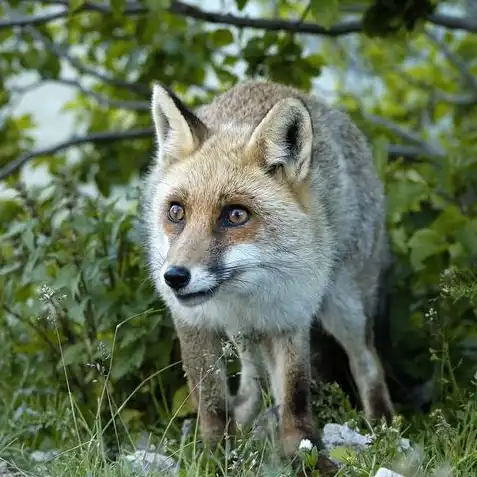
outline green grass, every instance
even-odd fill
[[[131,425],[125,412],[127,401],[117,404],[108,385],[108,371],[100,372],[98,378],[103,380],[102,392],[98,396],[97,409],[89,410],[89,415],[81,410],[73,393],[60,394],[53,390],[51,394],[41,395],[27,389],[32,387],[31,375],[26,368],[24,376],[20,376],[14,387],[4,383],[1,395],[3,412],[0,418],[0,457],[17,475],[103,477],[129,477],[146,474],[136,471],[124,460],[111,461],[103,437],[107,434],[123,453],[133,454],[139,436],[144,434],[144,430]],[[369,428],[361,412],[351,408],[346,398],[337,386],[328,386],[315,405],[316,416],[322,422],[346,422],[352,420],[361,431],[375,434],[375,442],[364,452],[355,452],[342,448],[333,450],[332,456],[344,463],[340,476],[372,477],[381,466],[403,471],[406,476],[477,476],[477,383],[473,382],[467,391],[457,390],[449,394],[444,403],[425,416],[416,416],[407,420],[398,415],[392,427]],[[156,446],[157,451],[179,462],[179,476],[291,476],[295,474],[288,463],[278,457],[276,436],[271,435],[266,439],[252,440],[250,433],[240,437],[234,450],[212,452],[203,450],[199,435],[197,421],[193,419],[185,432],[176,413],[167,424],[147,433],[148,443]],[[35,450],[47,451],[51,449],[60,450],[59,454],[40,464],[31,461],[31,453]],[[404,453],[397,450],[400,437],[410,438],[413,443],[413,451]],[[104,413],[98,412],[105,407],[109,410],[109,420],[104,420]],[[68,383],[68,374],[64,366],[62,378]],[[304,458],[305,464],[314,458],[312,453]],[[151,471],[150,476],[168,475]],[[139,387],[133,392],[141,392]]]

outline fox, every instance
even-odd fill
[[[379,356],[374,343],[373,322],[379,300],[380,280],[390,261],[390,250],[386,228],[384,184],[379,179],[366,137],[347,113],[328,105],[311,94],[278,82],[257,79],[240,82],[193,110],[168,87],[156,81],[152,87],[151,112],[156,145],[152,163],[144,178],[143,204],[149,272],[156,289],[170,313],[179,340],[183,367],[198,414],[202,440],[215,446],[225,435],[233,436],[256,418],[261,406],[261,380],[268,379],[279,417],[280,446],[285,457],[295,457],[303,440],[309,440],[321,450],[324,444],[313,422],[310,387],[312,378],[313,327],[316,323],[344,349],[367,419],[391,422],[395,413]],[[222,346],[224,335],[235,344],[241,364],[240,380],[236,394],[229,392]],[[321,357],[332,362],[334,355]]]

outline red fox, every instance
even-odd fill
[[[362,133],[346,114],[322,104],[315,98],[286,85],[263,81],[242,82],[193,112],[167,87],[157,84],[153,88],[152,111],[158,150],[147,177],[144,199],[150,271],[158,291],[171,312],[180,342],[184,369],[199,410],[201,436],[208,442],[217,443],[226,431],[233,434],[236,428],[250,423],[260,408],[259,378],[266,372],[270,379],[273,397],[279,409],[282,448],[286,456],[293,456],[304,438],[322,447],[320,435],[313,427],[310,399],[310,379],[311,325],[316,321],[341,344],[347,355],[366,415],[373,420],[383,416],[390,422],[394,412],[380,361],[373,344],[372,319],[376,310],[379,278],[390,259],[385,225],[385,203],[383,186],[374,169],[372,154]],[[242,366],[239,390],[234,396],[227,389],[220,336],[224,333],[237,343]]]

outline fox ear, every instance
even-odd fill
[[[301,100],[294,98],[288,98],[279,101],[273,106],[261,121],[253,132],[249,142],[249,147],[257,149],[264,155],[265,166],[269,171],[276,170],[278,165],[283,167],[287,176],[295,181],[302,181],[307,177],[311,167],[312,155],[313,131],[311,116],[308,109]]]
[[[153,86],[152,103],[152,113],[159,150],[158,159],[162,163],[167,164],[184,156],[193,152],[203,141],[207,133],[207,128],[199,118],[183,104],[173,92],[158,83]]]

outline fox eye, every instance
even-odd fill
[[[180,222],[184,219],[185,213],[184,209],[181,205],[177,203],[173,203],[170,207],[168,212],[168,216],[169,220],[175,223],[179,223]]]
[[[223,209],[222,213],[222,217],[221,217],[223,225],[228,226],[235,226],[242,225],[248,221],[250,217],[249,211],[244,208],[240,206],[228,206]]]

